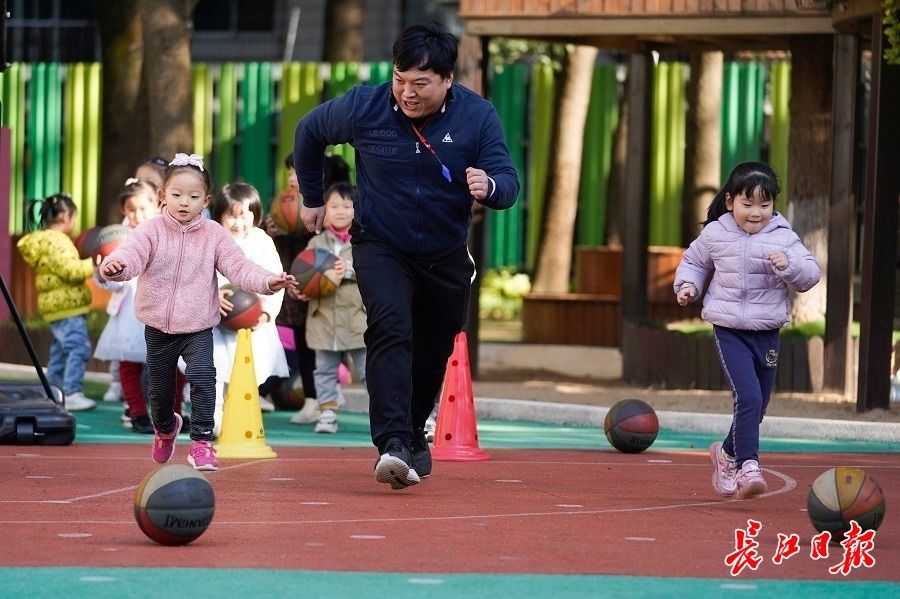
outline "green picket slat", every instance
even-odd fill
[[[686,69],[684,63],[673,63],[670,68],[668,86],[667,118],[665,198],[663,205],[663,237],[660,245],[673,246],[681,246],[681,214],[684,165],[685,105],[685,79]]]
[[[293,151],[294,135],[298,121],[308,112],[320,104],[322,99],[323,83],[318,63],[309,62],[305,63],[294,62],[283,65],[282,78],[279,92],[281,105],[278,152],[274,165],[275,179],[278,183],[278,190],[287,188],[287,174],[283,164],[284,158]]]
[[[197,63],[192,65],[193,111],[192,115],[193,129],[193,141],[194,151],[206,157],[211,153],[213,144],[213,108],[212,79],[209,64]]]
[[[272,171],[272,152],[271,141],[273,133],[273,84],[271,74],[271,63],[248,63],[243,66],[243,79],[241,87],[242,106],[239,112],[241,143],[238,154],[238,176],[258,189],[265,208],[269,204],[272,194],[273,183],[271,175]]]
[[[78,113],[74,107],[76,71],[74,63],[67,66],[66,84],[64,90],[64,134],[66,141],[63,150],[62,189],[73,194],[73,198],[78,194],[73,184],[76,166],[76,156],[80,156],[80,150],[75,142],[76,138],[74,127],[80,120],[72,117]]]
[[[667,119],[668,115],[667,106],[670,63],[661,61],[654,68],[653,83],[651,126],[651,158],[649,224],[649,241],[651,245],[659,245],[665,233],[664,208],[666,191],[665,186],[667,148],[664,142],[667,130]]]
[[[10,128],[10,180],[9,233],[14,234],[22,231],[25,220],[24,165],[25,129],[25,102],[24,85],[28,67],[22,64],[12,64],[0,77],[1,96],[3,105],[2,120],[3,126]]]
[[[790,92],[791,64],[789,60],[773,62],[770,67],[770,92],[772,108],[770,127],[769,164],[778,176],[782,193],[779,201],[781,211],[787,206],[788,176],[788,149],[790,118],[789,108]]]
[[[69,65],[67,84],[67,97],[71,103],[67,112],[67,165],[69,170],[66,177],[68,185],[66,191],[70,193],[77,206],[82,207],[85,190],[84,177],[85,171],[84,164],[85,160],[84,151],[86,132],[86,121],[84,117],[86,109],[86,81],[84,63]]]
[[[27,185],[26,192],[28,200],[43,198],[43,182],[42,175],[44,170],[45,148],[45,81],[46,63],[36,63],[32,68],[28,99],[28,108],[29,122],[27,132],[27,145],[30,150],[31,162],[27,169]],[[27,225],[32,228],[36,223],[33,212],[28,215]]]
[[[393,72],[393,65],[391,61],[382,61],[369,64],[369,77],[366,84],[373,85],[379,85],[391,81]]]
[[[102,85],[102,67],[100,63],[91,63],[86,65],[85,100],[85,117],[86,122],[84,150],[84,169],[82,207],[80,216],[81,226],[87,227],[97,223],[97,212],[99,201],[99,182],[101,147]]]
[[[720,179],[724,184],[733,168],[737,163],[738,155],[737,145],[739,137],[739,77],[738,72],[739,66],[736,62],[730,61],[724,64],[721,122],[721,175]]]
[[[230,182],[234,177],[234,160],[237,124],[237,85],[234,63],[224,63],[221,67],[216,93],[218,99],[219,109],[218,115],[214,120],[214,153],[213,157],[215,184],[219,188]]]
[[[550,65],[535,64],[532,69],[530,95],[531,99],[529,152],[526,179],[528,183],[525,198],[527,225],[526,234],[526,256],[525,261],[526,269],[531,270],[535,267],[544,220],[543,215],[546,198],[551,146],[553,132],[555,104],[554,71]]]
[[[47,145],[46,149],[47,153],[45,169],[45,195],[61,191],[61,148],[62,126],[62,88],[61,65],[57,63],[49,63],[47,71],[47,84],[46,88],[47,100],[46,125]]]

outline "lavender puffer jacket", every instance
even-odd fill
[[[685,253],[676,271],[674,285],[676,294],[684,283],[694,284],[699,298],[711,273],[712,278],[707,292],[703,298],[702,318],[716,325],[743,330],[771,330],[780,328],[790,321],[791,307],[789,289],[801,292],[809,290],[820,280],[820,270],[817,261],[804,246],[785,218],[777,214],[760,232],[751,235],[741,229],[730,212],[704,227]],[[783,270],[776,270],[766,257],[780,249],[787,256],[788,266]]]

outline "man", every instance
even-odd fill
[[[473,199],[491,208],[504,209],[514,205],[519,186],[496,111],[490,103],[452,80],[458,41],[439,23],[407,27],[393,46],[394,81],[375,87],[359,86],[311,111],[299,122],[296,132],[294,154],[303,203],[301,218],[311,232],[324,229],[322,165],[325,148],[330,144],[350,143],[355,147],[358,189],[352,233],[353,263],[369,324],[365,334],[371,434],[379,453],[374,478],[398,490],[417,483],[431,472],[431,458],[423,427],[434,406],[455,336],[464,326],[474,268],[465,243],[471,221]]]

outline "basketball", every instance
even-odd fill
[[[272,391],[270,395],[273,402],[278,409],[285,410],[299,410],[305,405],[305,394],[300,374],[297,373],[284,380]]]
[[[233,285],[229,284],[224,286],[220,289],[227,289],[233,292],[230,296],[225,298],[234,305],[232,309],[226,316],[221,317],[220,324],[229,329],[236,330],[244,328],[251,328],[257,324],[262,313],[262,304],[260,299],[257,294],[240,289]]]
[[[298,253],[291,266],[291,274],[296,278],[299,291],[302,295],[315,299],[329,296],[335,293],[340,282],[334,270],[337,256],[327,250],[319,248],[310,248]]]
[[[625,399],[612,406],[607,413],[604,424],[604,430],[609,443],[615,448],[624,453],[638,453],[650,447],[658,435],[659,425],[657,415],[651,406],[644,402],[636,399]]]
[[[272,201],[269,212],[276,226],[282,231],[286,233],[294,233],[302,230],[304,226],[300,218],[300,212],[301,204],[299,200],[299,192],[292,187],[283,191]]]
[[[878,529],[883,519],[885,511],[885,500],[883,492],[878,482],[862,469],[851,467],[837,467],[828,470],[817,477],[807,495],[807,513],[814,527],[820,532],[829,531],[832,535],[832,540],[839,542],[850,528],[850,521],[856,521],[863,530]]]
[[[194,540],[204,533],[213,518],[215,502],[212,486],[203,475],[187,465],[167,465],[152,471],[145,476],[135,492],[134,509],[135,518],[141,530],[152,540],[164,545],[184,545]]]
[[[126,226],[117,224],[104,227],[96,227],[89,229],[82,233],[76,241],[76,247],[79,247],[79,253],[84,258],[90,258],[96,262],[97,255],[104,259],[122,244],[127,238],[130,233],[130,229]],[[78,239],[82,240],[81,246],[78,246]]]

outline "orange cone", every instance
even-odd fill
[[[448,361],[441,397],[432,452],[432,459],[444,461],[478,461],[489,460],[490,456],[479,447],[466,334],[462,332],[455,337],[454,350]]]

